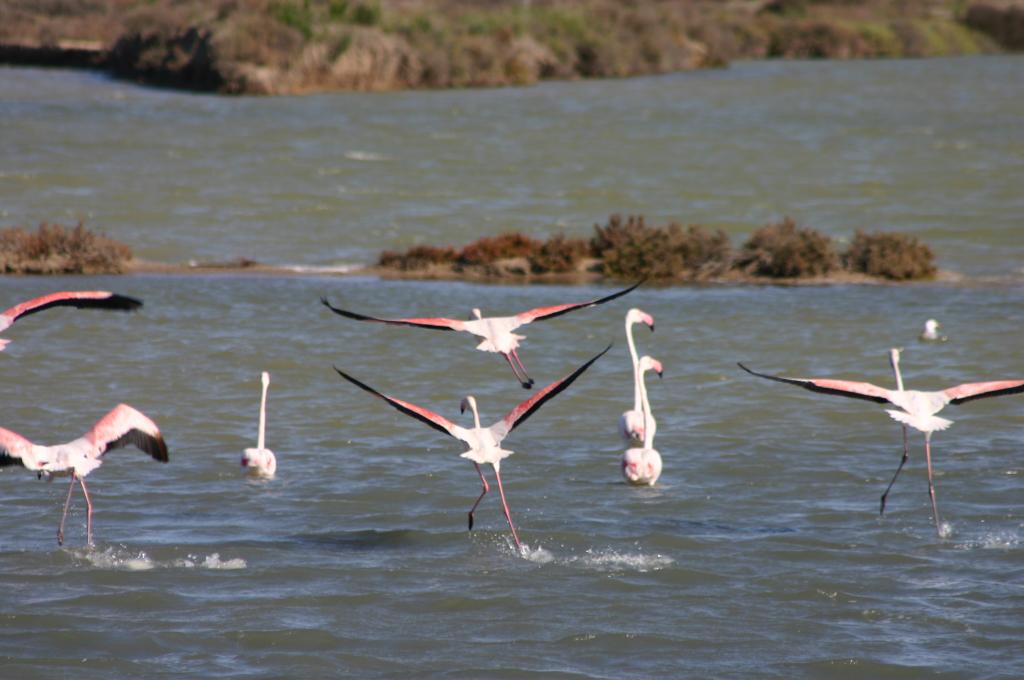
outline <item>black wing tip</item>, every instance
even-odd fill
[[[129,296],[114,293],[107,299],[111,308],[127,311],[135,310],[143,306],[143,300]]]

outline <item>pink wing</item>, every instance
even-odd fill
[[[121,310],[127,311],[140,307],[142,302],[134,298],[120,295],[107,291],[61,291],[38,297],[18,304],[3,312],[0,317],[7,317],[10,323],[23,316],[39,312],[57,306],[68,306],[80,308],[95,308]]]
[[[157,426],[153,421],[129,405],[119,404],[93,426],[84,436],[88,440],[97,447],[100,456],[110,449],[133,445],[160,462],[168,462],[167,447]]]
[[[892,393],[888,390],[869,383],[852,381],[829,379],[809,379],[789,378],[760,373],[752,370],[741,363],[737,363],[741,368],[752,375],[780,382],[796,385],[815,392],[831,394],[881,403],[891,403],[890,397]]]
[[[14,432],[0,427],[0,467],[22,464],[24,456],[31,451],[32,444],[29,440]]]
[[[628,288],[608,296],[585,302],[557,305],[545,307],[540,307],[519,313],[515,317],[520,325],[526,324],[536,320],[552,318],[580,308],[589,307],[607,302],[622,296],[630,292],[639,286],[644,281],[641,281]]]
[[[326,298],[321,297],[321,303],[337,314],[357,320],[399,325],[406,325],[443,330],[452,330],[459,331],[464,330],[465,322],[457,319],[441,318],[410,318],[388,319],[372,317],[334,307],[330,304]]]
[[[458,433],[464,429],[440,415],[417,405],[386,395],[342,371],[335,366],[335,371],[343,378],[360,388],[382,399],[401,412],[414,418],[443,433],[462,440]]]
[[[491,426],[496,438],[500,442],[504,437],[538,410],[542,405],[565,389],[570,385],[598,359],[611,349],[612,345],[610,345],[567,376],[548,385],[514,408],[500,421]]]
[[[957,405],[976,399],[1014,394],[1024,392],[1024,380],[1006,380],[1002,381],[996,381],[962,384],[942,391],[950,399],[950,403]]]

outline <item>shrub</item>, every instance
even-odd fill
[[[464,247],[458,255],[458,263],[462,265],[474,265],[494,263],[496,260],[517,257],[528,257],[540,250],[541,242],[518,232],[511,232],[492,237],[484,237]]]
[[[728,236],[719,229],[712,233],[697,225],[691,225],[684,230],[680,225],[673,223],[664,228],[646,226],[643,216],[630,216],[624,223],[620,215],[612,215],[605,227],[595,226],[595,235],[591,240],[591,249],[594,256],[602,258],[605,273],[622,278],[681,278],[702,280],[722,273],[729,267],[731,248]]]
[[[989,2],[974,2],[967,8],[963,21],[969,27],[988,35],[1005,48],[1011,50],[1024,50],[1024,6]]]
[[[398,269],[406,271],[424,269],[435,264],[450,264],[455,262],[458,255],[453,247],[437,247],[421,245],[412,247],[404,253],[399,253],[395,251],[383,251],[378,260],[378,266],[387,268]]]
[[[7,273],[53,274],[90,274],[122,272],[126,261],[132,258],[131,250],[127,245],[89,231],[80,223],[73,229],[42,223],[34,233],[16,227],[0,230],[0,271]]]
[[[843,256],[844,265],[849,270],[892,280],[907,280],[927,278],[935,276],[934,254],[928,246],[919,242],[915,237],[898,233],[880,233],[868,234],[858,230],[848,249]]]
[[[793,219],[785,218],[783,222],[765,226],[755,231],[744,244],[736,262],[736,267],[747,274],[777,278],[794,278],[826,275],[839,267],[839,260],[829,237],[810,229],[798,229]]]
[[[728,235],[720,229],[710,232],[699,225],[689,225],[684,232],[682,227],[673,223],[668,226],[670,250],[680,269],[689,279],[702,280],[723,274],[731,266],[732,248]]]
[[[569,238],[560,234],[546,240],[536,252],[529,256],[531,270],[536,273],[553,272],[570,272],[575,271],[579,263],[590,251],[590,245],[586,240],[577,238]]]

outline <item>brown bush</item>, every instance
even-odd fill
[[[520,257],[529,257],[540,250],[542,243],[519,232],[511,232],[492,237],[484,237],[464,247],[459,254],[457,260],[460,265],[472,265],[489,264],[501,259]]]
[[[720,230],[710,233],[700,226],[692,225],[685,229],[674,222],[663,228],[646,226],[643,216],[630,216],[624,223],[620,215],[612,215],[605,227],[595,226],[595,236],[590,240],[593,256],[602,258],[605,273],[622,278],[666,278],[702,280],[721,274],[729,267],[731,248],[728,236]]]
[[[558,272],[570,272],[575,271],[581,260],[590,253],[590,243],[584,239],[572,238],[560,234],[546,240],[535,253],[528,257],[533,273]]]
[[[34,233],[17,227],[0,230],[0,271],[7,273],[52,274],[84,274],[119,273],[123,271],[125,262],[132,257],[131,249],[126,245],[85,229],[82,223],[71,229],[56,225],[42,223]]]
[[[818,276],[827,274],[839,268],[839,259],[829,237],[810,229],[798,229],[794,221],[787,217],[780,223],[768,225],[756,230],[744,244],[736,260],[736,267],[747,274],[777,278],[794,278]]]
[[[878,233],[868,234],[858,230],[853,240],[843,256],[844,265],[849,270],[892,280],[908,280],[929,278],[935,275],[934,254],[928,246],[919,242],[915,237],[899,233]]]
[[[383,267],[408,271],[424,269],[436,264],[450,264],[456,261],[458,254],[453,247],[437,247],[421,245],[412,247],[404,253],[393,251],[383,251],[378,260],[378,266]]]

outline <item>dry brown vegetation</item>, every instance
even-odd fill
[[[842,273],[855,273],[878,279],[901,281],[934,278],[936,271],[932,250],[911,236],[897,233],[857,233],[848,249],[839,255],[830,237],[812,229],[800,227],[790,218],[756,229],[738,251],[734,251],[727,234],[698,225],[682,226],[673,222],[663,227],[649,226],[641,216],[612,215],[605,225],[594,225],[594,236],[588,240],[557,235],[543,242],[514,232],[480,239],[459,250],[420,245],[401,253],[386,251],[377,262],[381,268],[425,272],[439,265],[447,271],[497,278],[517,277],[529,274],[578,274],[584,271],[598,272],[611,278],[628,280],[647,279],[682,282],[824,279]],[[519,265],[525,260],[529,267]]]
[[[0,59],[24,59],[24,49],[4,49],[4,45],[52,45],[70,39],[95,41],[108,47],[107,67],[120,76],[150,83],[229,93],[276,94],[329,90],[365,90],[529,84],[545,78],[613,77],[669,72],[724,64],[738,58],[793,57],[850,58],[961,54],[1020,44],[1020,16],[991,1],[971,3],[963,13],[961,0],[767,0],[760,2],[705,0],[356,0],[5,0],[0,3]]]
[[[844,266],[849,270],[891,280],[909,280],[930,278],[935,276],[937,270],[934,264],[934,255],[931,248],[909,235],[896,233],[877,233],[869,234],[858,230],[843,257]]]
[[[0,230],[0,272],[11,274],[84,274],[121,273],[132,256],[131,249],[126,245],[86,229],[82,223],[73,228],[66,228],[61,225],[42,223],[35,232],[16,227]]]
[[[765,226],[755,231],[745,243],[735,262],[736,268],[750,275],[777,278],[801,278],[827,275],[839,268],[839,258],[829,237],[811,229],[799,228],[791,218],[785,218],[782,222]]]

